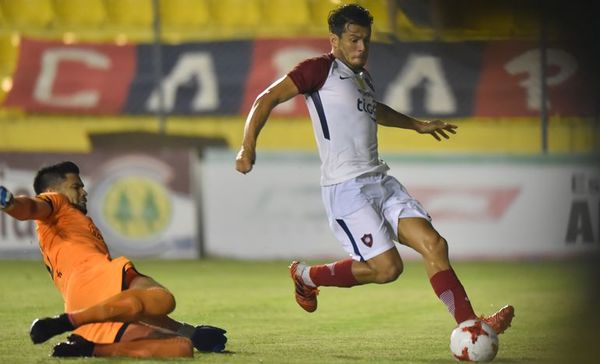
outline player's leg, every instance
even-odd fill
[[[451,266],[449,259],[447,242],[434,228],[426,218],[401,218],[398,223],[398,238],[401,243],[412,248],[422,256],[430,282],[436,294],[445,305],[458,323],[471,319],[477,318],[464,288]],[[502,333],[509,327],[514,315],[514,310],[512,306],[506,306],[490,317],[482,318],[491,325],[497,333]]]
[[[159,328],[162,328],[186,337],[190,339],[197,350],[205,352],[219,352],[224,350],[227,339],[225,335],[226,331],[220,328],[208,325],[201,325],[195,326],[172,319],[169,315],[147,315],[143,314],[139,317],[139,321]],[[138,274],[138,275],[130,279],[128,286],[135,289],[146,289],[154,287],[163,287],[151,277]]]
[[[63,342],[54,346],[52,356],[59,357],[89,356],[108,357],[132,357],[143,358],[158,357],[162,358],[185,357],[193,357],[193,352],[192,343],[188,338],[142,324],[133,323],[128,325],[124,332],[117,342],[108,344],[97,344],[87,340],[80,336],[74,334],[69,337],[67,342]]]
[[[89,323],[114,321],[119,322],[136,322],[145,317],[165,316],[174,310],[175,306],[175,299],[171,292],[161,286],[154,286],[145,288],[130,288],[86,309],[68,314],[70,320],[75,328],[76,327]]]
[[[361,208],[346,215],[330,217],[330,226],[345,250],[351,257],[331,263],[322,265],[307,266],[303,263],[293,262],[289,269],[295,284],[297,303],[304,309],[309,312],[316,310],[317,303],[316,298],[319,286],[349,287],[369,283],[386,283],[396,280],[403,270],[403,264],[392,239],[393,230],[388,225],[379,211],[370,204],[364,204]]]
[[[173,320],[167,315],[175,308],[175,301],[173,295],[164,287],[150,277],[138,273],[132,266],[126,270],[124,277],[124,286],[125,290],[97,304],[85,309],[70,313],[66,313],[58,316],[39,319],[33,322],[30,332],[31,339],[35,343],[41,343],[56,335],[73,330],[77,327],[90,323],[107,322],[142,322],[171,331],[190,338],[199,351],[220,351],[224,350],[227,339],[224,335],[226,331],[217,327],[202,325],[196,327]]]
[[[139,321],[158,327],[169,330],[176,333],[183,325],[183,323],[175,320],[168,316],[168,313],[156,315],[149,314],[142,312],[139,316],[137,321]],[[126,274],[129,277],[126,284],[128,290],[146,290],[156,288],[164,288],[163,286],[151,277],[139,274],[137,271],[131,272],[128,270]]]
[[[423,258],[427,274],[430,280],[432,286],[436,294],[447,307],[448,311],[453,315],[457,323],[470,319],[476,318],[475,314],[464,288],[451,267],[448,256],[448,248],[446,240],[438,234],[429,221],[423,218],[401,218],[398,223],[398,238],[401,243],[412,248],[420,254]]]
[[[41,343],[56,335],[73,330],[78,327],[90,323],[113,322],[138,322],[142,317],[153,316],[163,316],[173,311],[175,307],[175,299],[169,291],[162,287],[152,287],[147,289],[135,288],[128,289],[108,298],[101,302],[85,309],[76,312],[64,313],[58,316],[38,319],[33,322],[30,331],[30,337],[34,343]]]
[[[324,286],[345,287],[350,287],[370,283],[387,283],[396,280],[403,271],[403,262],[396,248],[392,247],[386,251],[366,261],[357,261],[349,258],[326,264],[320,265],[307,266],[302,263],[298,263],[296,269],[305,284],[314,287]]]

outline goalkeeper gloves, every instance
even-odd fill
[[[197,350],[205,352],[220,352],[224,350],[227,339],[225,335],[226,331],[220,328],[208,325],[201,325],[196,327],[190,339]]]
[[[11,192],[3,186],[0,185],[0,209],[4,209],[11,205],[11,204],[13,200],[13,196]]]

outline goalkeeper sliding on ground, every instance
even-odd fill
[[[0,186],[0,210],[19,220],[35,220],[44,262],[64,300],[65,313],[52,317],[41,318],[34,321],[30,331],[31,340],[36,344],[44,342],[56,335],[73,331],[66,341],[56,344],[53,348],[52,356],[60,357],[81,356],[163,357],[193,357],[193,347],[200,351],[219,352],[224,350],[227,340],[224,329],[206,325],[194,326],[174,320],[167,315],[175,309],[175,299],[171,292],[150,277],[138,272],[131,261],[124,257],[112,258],[101,233],[87,214],[87,194],[79,174],[79,169],[73,162],[63,162],[39,170],[33,183],[37,197],[14,196],[4,186]]]

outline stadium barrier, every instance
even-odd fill
[[[587,254],[600,248],[600,170],[598,158],[585,159],[546,157],[401,156],[394,154],[383,156],[391,168],[390,174],[396,176],[430,213],[435,227],[449,242],[451,256],[456,259],[500,259],[561,258]],[[254,169],[250,174],[242,175],[233,170],[233,152],[215,151],[206,154],[202,164],[202,179],[205,251],[207,255],[243,259],[319,259],[345,256],[329,229],[321,198],[319,185],[319,162],[316,153],[259,153]],[[416,253],[401,245],[402,256],[416,259]]]
[[[0,153],[0,182],[17,194],[32,194],[31,183],[36,170],[43,164],[69,159],[79,164],[88,193],[88,212],[101,230],[114,255],[124,254],[134,257],[178,258],[191,259],[207,256],[246,259],[334,258],[344,255],[329,229],[321,201],[319,183],[319,163],[316,153],[265,152],[260,150],[254,172],[243,176],[234,170],[235,153],[227,149],[207,148],[200,153],[178,140],[179,148],[147,143],[146,148],[98,148],[92,153],[79,154],[17,153]],[[454,259],[495,259],[562,258],[590,253],[600,248],[600,165],[598,158],[544,157],[405,156],[384,153],[383,157],[391,167],[391,171],[426,208],[439,232],[449,241],[451,254]],[[0,213],[0,258],[37,258],[39,254],[33,223],[16,221]],[[404,257],[412,259],[418,256],[406,247],[399,247]]]
[[[71,160],[78,164],[88,193],[88,213],[100,230],[113,256],[125,255],[134,257],[175,258],[192,259],[200,256],[198,228],[201,224],[196,213],[195,183],[192,179],[194,150],[183,147],[162,148],[154,144],[153,148],[100,148],[89,154],[73,153],[0,153],[0,183],[16,194],[33,195],[32,182],[36,172],[41,166],[67,160]],[[39,249],[33,221],[18,221],[0,212],[0,259],[25,258],[39,259]]]

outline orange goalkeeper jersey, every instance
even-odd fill
[[[36,220],[37,229],[41,252],[45,263],[52,276],[55,285],[61,293],[63,298],[66,312],[72,312],[86,308],[98,303],[120,292],[123,288],[124,273],[128,268],[133,268],[133,264],[125,257],[111,259],[108,249],[100,232],[91,219],[70,204],[66,196],[56,193],[42,193],[38,197],[52,205],[52,213],[45,220]],[[113,343],[124,324],[120,322],[89,323],[78,328],[74,331],[88,340],[98,343]]]
[[[66,288],[73,272],[83,266],[87,266],[111,260],[108,248],[100,232],[91,219],[76,208],[71,205],[66,196],[58,193],[42,193],[37,197],[47,202],[52,206],[52,213],[45,219],[36,221],[39,242],[44,261],[56,286],[65,299]]]

